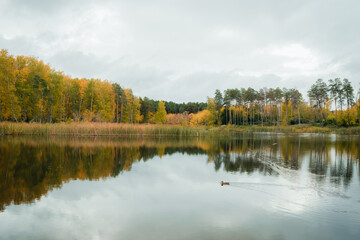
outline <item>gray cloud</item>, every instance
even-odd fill
[[[109,67],[106,63],[94,55],[89,54],[85,54],[79,51],[67,52],[62,51],[57,53],[51,57],[49,59],[50,64],[57,69],[64,69],[68,70],[64,73],[71,73],[73,77],[80,77],[95,78],[102,74],[100,73],[106,72]],[[91,72],[91,75],[85,73],[89,72],[89,68]]]
[[[354,0],[338,1],[333,0],[301,1],[211,1],[101,1],[32,1],[16,0],[0,2],[0,40],[1,48],[6,48],[13,54],[38,56],[58,69],[75,77],[98,77],[119,83],[123,86],[132,88],[137,95],[177,101],[205,101],[207,96],[212,96],[215,88],[224,89],[231,87],[296,87],[304,93],[317,78],[347,77],[358,87],[360,56],[360,34],[356,27],[360,24],[357,14],[360,7],[360,3]]]

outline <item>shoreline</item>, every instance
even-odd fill
[[[60,123],[26,123],[0,122],[0,136],[12,135],[15,136],[27,135],[48,136],[74,136],[83,137],[106,136],[131,137],[193,137],[216,136],[226,136],[231,134],[251,132],[295,133],[315,133],[330,134],[353,135],[360,135],[360,127],[348,127],[348,128],[332,126],[315,126],[307,124],[300,125],[280,126],[215,126],[211,127],[207,126],[192,126],[170,125],[148,124],[134,124],[112,123],[84,122]]]

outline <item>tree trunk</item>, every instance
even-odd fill
[[[51,103],[50,110],[50,117],[49,122],[52,123],[53,107],[53,103]]]
[[[93,91],[91,94],[91,122],[92,120],[93,106]]]
[[[10,103],[12,111],[13,117],[14,118],[17,123],[18,121],[15,114],[13,106],[12,99],[10,99]],[[13,95],[11,94],[10,90],[10,85],[9,87],[10,83],[9,78],[7,74],[8,89],[9,95],[9,97]]]
[[[323,124],[323,113],[321,103],[319,104],[320,106],[320,112],[321,120],[321,124]]]
[[[336,126],[337,124],[337,107],[336,98],[334,99],[335,103],[335,116]]]
[[[118,116],[119,104],[119,100],[117,97],[117,101],[116,108],[117,106],[116,113],[116,123],[118,123]]]
[[[40,118],[39,116],[39,121],[41,124],[42,118],[42,99],[40,101],[39,112],[40,112],[39,114]]]
[[[232,123],[235,125],[236,125],[236,106],[234,106],[233,119]]]
[[[15,114],[13,106],[11,102],[10,100],[12,112],[13,114],[13,118],[14,118],[17,123],[18,121]]]
[[[252,106],[252,125],[254,125],[255,115],[254,114],[254,110],[255,106],[253,104]]]
[[[220,108],[217,112],[218,124],[219,127],[221,124],[221,110]],[[150,123],[150,118],[149,121]]]
[[[121,110],[120,119],[120,123],[124,122],[123,121],[123,103],[121,103]]]
[[[342,97],[340,100],[340,109],[342,112],[343,108],[342,110],[343,102]]]
[[[247,105],[246,107],[246,116],[245,114],[246,120],[246,124],[249,125],[249,121],[248,112],[249,110]]]
[[[131,109],[130,123],[133,123],[133,109]]]
[[[270,100],[270,122],[272,125],[272,114],[273,106],[272,108],[272,103]]]
[[[269,106],[269,125],[272,125],[273,123],[272,117],[273,113],[272,114],[273,108],[271,104]]]
[[[261,126],[263,126],[264,118],[264,111],[262,109],[264,108],[259,106],[259,113],[261,117]]]
[[[285,111],[286,117],[285,115],[286,126],[288,123],[288,102],[284,102],[286,103],[285,107]]]
[[[229,122],[231,126],[232,124],[232,118],[231,109],[231,105],[230,103],[229,112]]]
[[[81,118],[81,109],[82,101],[82,97],[80,98],[79,109],[79,114],[78,112],[79,118],[79,122]]]
[[[228,122],[228,112],[225,107],[225,123],[227,126]]]
[[[298,118],[299,126],[301,124],[300,113],[300,105],[298,102]]]
[[[281,104],[282,103],[280,103],[278,111],[278,116],[279,114],[278,119],[278,125],[280,125],[280,122],[282,118]]]

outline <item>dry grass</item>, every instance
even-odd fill
[[[50,136],[122,136],[141,137],[145,136],[162,137],[166,136],[185,137],[223,136],[227,136],[231,134],[235,134],[241,132],[272,132],[295,133],[328,133],[347,134],[360,135],[360,127],[339,128],[333,127],[323,127],[308,125],[278,126],[232,126],[210,127],[201,126],[197,127],[193,126],[165,125],[143,124],[127,124],[105,123],[87,123],[83,122],[77,123],[47,123],[43,124],[35,123],[24,123],[0,122],[0,135],[27,135]]]
[[[333,126],[324,126],[326,127],[319,126],[315,126],[308,124],[301,124],[301,125],[279,126],[244,126],[230,127],[226,127],[232,129],[232,131],[247,132],[267,132],[290,133],[319,133],[328,134],[332,133],[339,134],[360,135],[360,127],[350,127],[346,128],[342,127],[340,128]]]
[[[192,127],[168,125],[140,124],[127,124],[105,123],[47,123],[43,124],[35,123],[23,123],[1,122],[0,125],[0,135],[29,135],[52,136],[177,136],[181,137],[196,136],[204,136],[209,134],[210,132],[208,127]]]

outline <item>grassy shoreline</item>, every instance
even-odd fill
[[[335,127],[326,127],[307,125],[277,126],[224,126],[218,127],[196,126],[161,125],[151,124],[127,124],[105,123],[87,123],[83,122],[77,123],[47,123],[43,124],[37,123],[24,123],[0,122],[0,135],[29,135],[52,136],[136,136],[140,137],[144,136],[163,137],[167,136],[184,137],[195,137],[228,135],[233,133],[248,132],[265,132],[288,133],[330,133],[356,135],[360,135],[360,127],[339,128]]]

